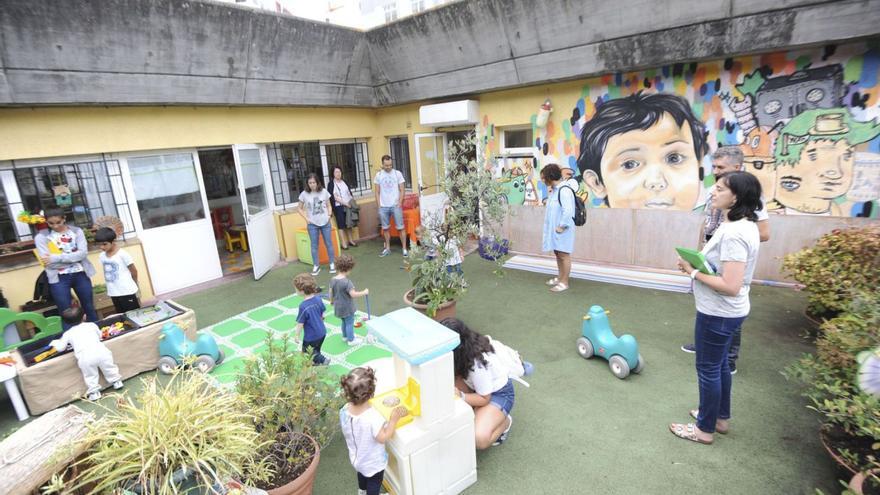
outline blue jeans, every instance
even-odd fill
[[[355,315],[350,316],[341,318],[342,324],[342,332],[345,340],[349,342],[353,341],[355,336],[354,331],[354,323]]]
[[[93,287],[90,279],[83,271],[70,274],[60,274],[58,282],[53,284],[49,284],[49,289],[52,297],[58,309],[59,314],[70,307],[72,302],[71,289],[75,292],[88,321],[94,322],[99,320],[94,307],[93,296]],[[65,331],[72,326],[63,323],[62,326]]]
[[[328,254],[330,264],[334,264],[335,260],[334,253],[331,242],[331,223],[329,222],[323,226],[319,226],[309,223],[308,225],[308,229],[311,245],[311,252],[313,263],[313,265],[319,265],[319,258],[318,235],[320,234],[323,238],[324,244]]]
[[[302,352],[304,353],[311,354],[313,363],[317,365],[325,364],[328,360],[321,352],[321,347],[326,337],[321,337],[320,339],[312,341],[303,341],[302,346]]]
[[[747,317],[728,318],[708,315],[697,312],[695,323],[696,366],[699,391],[699,411],[697,422],[699,429],[708,433],[715,433],[717,419],[728,420],[731,416],[731,397],[732,381],[728,357],[735,334]]]

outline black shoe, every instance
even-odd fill
[[[683,352],[694,354],[696,352],[695,345],[696,344],[685,344],[680,347]]]

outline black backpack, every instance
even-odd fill
[[[586,221],[586,207],[583,200],[580,198],[570,186],[565,185],[560,188],[560,192],[559,201],[561,207],[561,189],[566,188],[571,190],[574,198],[575,208],[575,212],[572,218],[575,226],[581,226],[585,225]]]

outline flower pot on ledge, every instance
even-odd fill
[[[436,321],[441,321],[446,318],[451,318],[456,316],[456,300],[452,300],[441,304],[436,313],[432,318]],[[427,312],[428,305],[413,302],[414,293],[414,289],[410,289],[404,294],[403,299],[406,304],[412,307],[420,312],[429,316]]]
[[[267,490],[269,495],[312,495],[313,491],[313,486],[316,476],[318,466],[320,459],[320,447],[316,441],[311,437],[306,435],[311,442],[314,448],[315,454],[306,470],[298,477],[286,484],[272,489]]]

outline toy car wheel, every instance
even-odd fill
[[[163,374],[172,374],[176,369],[178,364],[176,360],[169,356],[164,356],[159,359],[158,366],[158,370]]]
[[[219,350],[218,353],[219,353],[218,358],[215,363],[215,366],[217,366],[221,364],[224,360],[225,359],[225,355],[222,350]]]
[[[194,367],[203,373],[207,373],[211,371],[215,366],[215,360],[211,356],[207,355],[200,355],[195,361],[193,365]]]
[[[609,360],[609,366],[612,372],[617,378],[622,379],[626,378],[630,374],[630,370],[629,366],[624,358],[618,355],[613,355]]]
[[[594,354],[593,347],[591,343],[588,339],[584,337],[577,338],[577,350],[581,357],[587,359],[591,358]]]
[[[636,368],[632,370],[632,372],[637,374],[641,372],[643,370],[645,362],[640,353],[638,357],[638,362]]]

